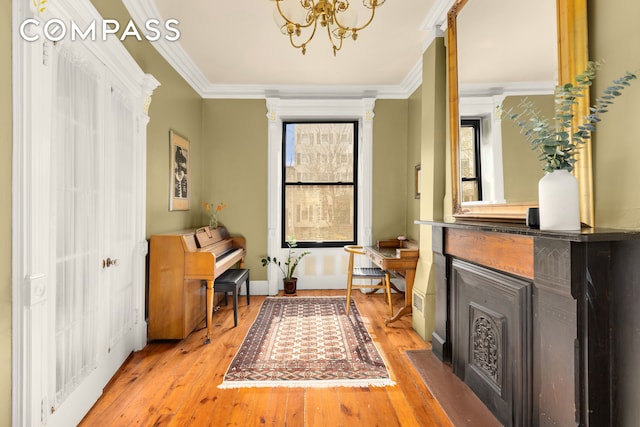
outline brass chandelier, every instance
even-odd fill
[[[356,26],[357,18],[354,8],[349,9],[350,5],[348,0],[276,0],[276,13],[275,18],[283,34],[288,36],[292,46],[301,49],[303,56],[306,52],[306,46],[314,36],[319,25],[325,28],[333,49],[334,56],[342,48],[343,40],[350,37],[355,41],[359,31],[367,27],[373,20],[376,8],[382,5],[387,0],[362,0],[364,7],[370,10],[370,15],[367,21],[361,26]]]

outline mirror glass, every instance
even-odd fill
[[[542,166],[513,122],[501,119],[498,108],[508,109],[516,106],[524,97],[535,98],[536,103],[553,116],[553,90],[558,80],[556,13],[555,0],[469,0],[457,14],[457,36],[459,111],[461,125],[459,133],[459,147],[460,199],[463,206],[479,202],[487,204],[522,203],[535,204],[537,199],[537,182],[543,176]]]
[[[526,98],[532,99],[546,117],[553,118],[553,91],[556,84],[570,81],[586,64],[586,0],[456,0],[449,13],[447,30],[452,184],[453,214],[457,217],[524,220],[527,208],[537,205],[537,184],[543,173],[541,164],[513,121],[502,118],[498,108],[508,111]],[[590,188],[590,157],[584,162],[585,170],[576,173],[581,186],[581,212],[592,210],[592,198]]]

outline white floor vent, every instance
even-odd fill
[[[419,312],[422,313],[424,312],[424,298],[420,295],[416,293],[413,293],[413,309]]]

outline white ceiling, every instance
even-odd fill
[[[378,9],[371,25],[360,32],[357,41],[348,39],[335,57],[325,31],[318,31],[307,47],[306,55],[291,46],[287,37],[281,33],[274,20],[275,1],[271,0],[122,0],[140,29],[151,17],[165,23],[169,18],[179,20],[180,39],[175,43],[162,39],[151,43],[203,98],[327,97],[342,97],[408,98],[420,84],[422,76],[422,54],[432,40],[446,25],[446,15],[455,0],[388,0]],[[460,81],[463,93],[470,86],[469,95],[487,92],[487,88],[505,88],[540,87],[544,90],[552,90],[556,79],[557,63],[555,21],[555,0],[472,0],[464,7],[458,19],[460,66]],[[351,0],[351,7],[360,9],[359,22],[368,17],[359,0]]]
[[[125,4],[137,24],[142,27],[147,19],[154,18],[164,21],[173,17],[179,21],[180,38],[178,42],[157,41],[152,44],[204,98],[226,97],[245,98],[271,96],[346,96],[407,97],[420,85],[422,53],[430,36],[426,21],[430,10],[433,16],[436,3],[445,4],[452,0],[388,0],[378,9],[371,25],[360,32],[357,41],[347,40],[335,57],[326,33],[318,31],[307,47],[306,55],[291,46],[287,36],[281,34],[273,18],[274,0],[234,0],[222,1],[200,0],[124,0]],[[360,7],[360,0],[352,0],[352,7]]]

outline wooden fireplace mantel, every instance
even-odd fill
[[[514,325],[500,312],[494,316],[506,325],[498,327],[512,334],[514,326],[522,329],[514,335],[499,331],[505,338],[504,347],[514,348],[521,371],[505,370],[507,392],[496,387],[497,393],[513,403],[513,410],[502,421],[505,425],[528,426],[567,425],[596,426],[619,425],[620,408],[617,403],[621,389],[618,383],[625,375],[618,361],[623,335],[619,330],[629,327],[618,312],[633,312],[632,308],[621,311],[618,306],[629,304],[628,295],[635,295],[634,283],[639,277],[640,231],[586,229],[579,232],[547,232],[512,223],[416,221],[417,224],[432,226],[436,294],[435,327],[432,337],[433,353],[445,363],[452,363],[455,373],[457,346],[466,351],[470,344],[459,337],[460,324],[474,321],[464,318],[484,303],[485,295],[491,295],[503,281],[508,298],[487,312],[501,311],[512,312],[511,304],[519,306]],[[460,302],[465,290],[458,282],[471,282],[469,297]],[[464,379],[464,368],[458,368],[460,377]]]

